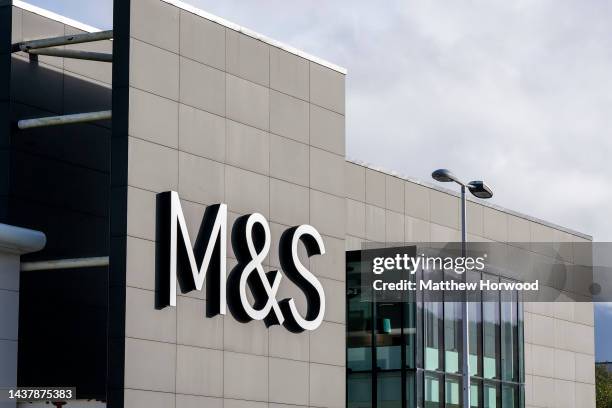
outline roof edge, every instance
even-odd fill
[[[531,221],[587,240],[593,241],[593,236],[553,223],[533,216],[532,216],[512,210],[502,206],[490,203],[484,200],[475,199],[466,195],[468,201],[474,202],[489,208]],[[460,197],[460,193],[437,185],[432,183],[426,182],[382,168],[354,159],[346,157],[345,160],[350,163],[379,172],[405,180],[415,184],[418,184],[431,189],[451,195],[456,197]]]
[[[220,17],[205,11],[179,0],[160,0],[162,1],[199,16],[241,33],[258,40],[315,63],[345,75],[347,74],[347,69],[288,45],[273,39]]]
[[[347,69],[283,43],[215,15],[188,4],[180,0],[160,0],[166,3],[173,5],[179,8],[197,15],[258,40],[315,63],[345,75],[347,74]],[[103,30],[94,27],[61,15],[51,11],[28,3],[21,0],[13,0],[12,5],[22,9],[62,23],[87,32],[98,32]]]
[[[11,5],[22,9],[39,15],[62,23],[87,32],[97,32],[102,31],[97,28],[80,22],[69,18],[48,10],[25,2],[20,0],[13,0]]]

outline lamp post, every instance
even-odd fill
[[[482,181],[473,181],[466,183],[457,178],[453,173],[446,169],[437,169],[432,174],[432,178],[440,182],[453,182],[460,185],[461,189],[461,253],[462,257],[466,256],[467,231],[466,218],[466,187],[476,197],[482,199],[487,199],[493,196],[492,190]],[[467,408],[471,407],[471,400],[470,395],[471,391],[469,361],[469,318],[467,301],[467,297],[462,310],[462,337],[463,341],[462,364],[462,407]]]

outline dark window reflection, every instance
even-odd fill
[[[377,376],[377,406],[380,408],[402,408],[402,385],[401,372],[397,371],[395,372],[379,372]]]
[[[482,296],[480,292],[472,294],[469,299],[468,307],[469,325],[469,353],[470,375],[481,377],[482,375],[482,366],[481,362],[482,350]],[[479,282],[481,278],[481,273],[470,271],[472,272],[468,272],[467,279],[468,282]]]
[[[485,291],[483,295],[483,347],[484,351],[483,356],[483,377],[489,379],[499,379],[500,343],[500,313],[499,292],[489,291]],[[484,274],[482,279],[492,281],[499,281],[499,279],[491,275]]]
[[[517,293],[514,291],[505,291],[501,293],[501,338],[502,342],[501,347],[501,354],[502,380],[518,381],[519,372],[518,365],[518,312]]]
[[[507,384],[502,385],[502,408],[517,408],[520,406],[519,403],[518,386]]]
[[[402,362],[401,356],[402,350],[402,325],[403,321],[402,314],[403,303],[378,303],[376,306],[377,322],[376,345],[376,356],[378,369],[383,370],[397,369],[401,368]]]
[[[347,252],[347,406],[353,408],[403,408],[424,407],[429,408],[462,407],[462,366],[463,340],[462,303],[448,301],[442,302],[421,293],[412,294],[407,302],[365,302],[360,298],[361,290],[369,290],[361,287],[361,267],[359,251]],[[524,367],[522,342],[523,332],[522,308],[516,292],[484,292],[472,296],[468,301],[469,325],[469,359],[471,379],[470,408],[524,408],[524,388],[522,384]],[[472,282],[481,280],[481,273],[471,273],[464,278]],[[482,279],[500,281],[495,275],[482,274]]]
[[[461,370],[461,361],[462,357],[461,353],[462,333],[462,304],[455,302],[446,302],[444,305],[444,328],[445,362],[445,371],[449,373],[459,373]]]
[[[372,322],[372,302],[360,302],[361,281],[360,266],[359,262],[347,262],[347,368],[351,371],[368,371],[372,369],[372,351],[373,353],[372,332],[373,325]]]
[[[406,392],[406,407],[417,407],[417,394],[416,375],[417,377],[416,371],[406,371],[406,382],[405,386]]]
[[[347,380],[347,391],[348,393],[347,406],[351,408],[368,408],[372,406],[372,402],[371,398],[372,394],[372,386],[371,388],[372,377],[371,373],[349,373]]]
[[[463,303],[452,301],[448,299],[457,300],[456,297],[448,297],[445,295],[445,301],[443,305],[444,313],[444,351],[445,371],[448,373],[458,373],[462,371],[463,327]],[[462,281],[463,277],[456,274],[450,271],[446,271],[444,275],[446,281],[454,280],[458,282]]]
[[[425,348],[424,352],[425,356],[425,369],[430,370],[437,370],[442,368],[441,359],[440,347],[443,340],[443,329],[442,325],[443,321],[443,302],[426,302],[424,306],[424,338]]]

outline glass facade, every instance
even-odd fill
[[[429,408],[462,408],[462,356],[464,351],[462,335],[462,313],[466,303],[428,299],[427,294],[411,293],[405,302],[364,302],[361,297],[361,251],[349,251],[347,258],[347,407],[352,408],[403,408],[422,407]],[[469,351],[471,382],[471,407],[498,408],[524,408],[523,365],[523,310],[516,292],[482,292],[469,299]],[[465,277],[469,282],[482,279],[499,280],[496,276],[471,272]],[[423,277],[416,274],[415,279]]]

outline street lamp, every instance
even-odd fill
[[[440,182],[454,182],[461,186],[461,249],[462,258],[466,256],[467,229],[466,224],[466,187],[476,197],[482,199],[490,199],[493,195],[492,190],[482,181],[473,181],[466,183],[460,180],[450,171],[446,169],[437,169],[432,174],[432,178]],[[462,325],[463,351],[462,356],[462,365],[463,379],[462,383],[463,389],[463,407],[467,408],[471,406],[470,391],[471,393],[469,362],[469,320],[467,298],[463,307],[462,316],[463,320]]]

